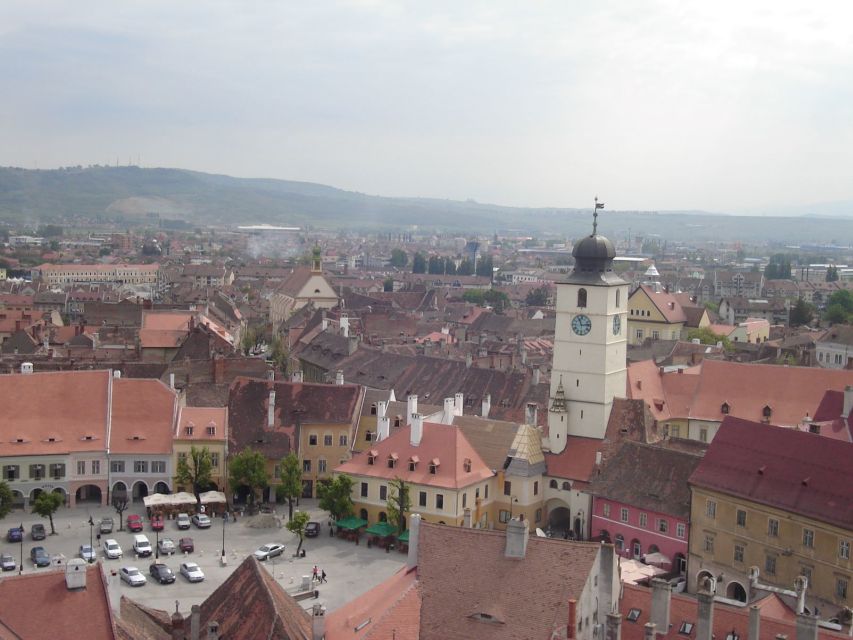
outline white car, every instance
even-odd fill
[[[191,521],[189,515],[185,513],[179,513],[176,519],[176,524],[178,529],[181,530],[189,529],[191,526]]]
[[[193,562],[185,562],[180,565],[180,573],[190,582],[199,582],[203,581],[205,577],[203,572],[197,564]]]
[[[275,543],[270,543],[262,546],[257,550],[254,553],[255,558],[261,561],[280,555],[285,551],[285,544]]]
[[[117,559],[122,557],[123,553],[122,549],[115,539],[107,539],[102,544],[104,556],[109,559]]]
[[[144,586],[147,582],[145,575],[140,572],[138,568],[131,566],[127,566],[120,569],[120,576],[122,581],[126,582],[131,586]]]
[[[200,529],[207,528],[211,528],[211,521],[209,517],[205,514],[195,514],[192,518],[192,522]]]

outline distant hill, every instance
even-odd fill
[[[87,168],[44,170],[0,168],[0,219],[44,221],[72,215],[131,220],[156,212],[163,218],[186,220],[196,224],[224,225],[266,223],[333,228],[398,229],[413,226],[461,233],[507,231],[535,234],[549,233],[577,237],[589,232],[590,210],[545,208],[519,208],[473,202],[420,198],[391,198],[346,191],[319,184],[271,179],[245,179],[178,169],[98,166]],[[614,238],[623,238],[630,234],[658,235],[665,239],[721,240],[758,238],[781,242],[853,244],[853,218],[730,216],[700,212],[648,212],[606,211],[599,217],[602,231]]]

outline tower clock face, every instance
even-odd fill
[[[621,318],[618,314],[613,317],[613,323],[612,327],[614,335],[619,335],[621,328]]]
[[[590,318],[582,314],[574,316],[571,322],[571,327],[575,334],[580,335],[586,335],[590,332],[592,325]]]

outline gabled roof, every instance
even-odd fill
[[[847,529],[853,528],[853,483],[845,480],[853,477],[853,445],[812,434],[728,416],[721,424],[703,459],[689,481],[691,485],[732,495]]]
[[[172,439],[177,411],[177,394],[158,380],[121,378],[112,380],[112,410],[110,440],[110,451],[115,454],[153,454],[172,453]]]
[[[197,407],[185,406],[180,409],[179,418],[177,422],[174,437],[179,440],[225,440],[227,435],[227,407]],[[213,427],[215,433],[211,435],[207,432],[208,427]],[[187,433],[187,427],[192,427],[192,433]]]
[[[674,295],[664,292],[657,292],[653,289],[645,285],[641,285],[630,295],[633,297],[641,293],[645,295],[653,304],[663,317],[666,323],[679,323],[686,322],[687,318],[678,299]],[[643,319],[648,321],[649,319]]]
[[[853,325],[834,325],[826,331],[822,337],[817,340],[818,343],[823,344],[840,344],[849,346],[853,346]]]

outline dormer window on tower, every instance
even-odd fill
[[[466,458],[463,462],[463,468],[466,473],[470,473],[472,468],[472,463],[471,459]]]
[[[587,290],[584,288],[579,288],[577,296],[577,304],[578,308],[583,308],[587,307]]]

